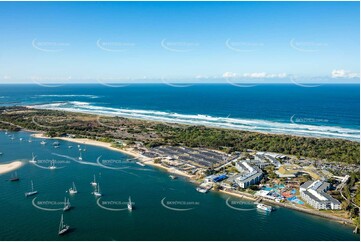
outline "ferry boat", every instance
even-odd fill
[[[131,201],[131,197],[129,197],[129,201],[127,205],[128,210],[131,211],[133,210],[132,202]]]
[[[31,196],[36,194],[39,192],[34,190],[33,181],[31,181],[31,188],[32,188],[30,192],[25,193],[25,197]]]
[[[273,210],[272,206],[267,205],[260,203],[258,205],[257,203],[257,208],[261,210],[269,212],[273,211]]]
[[[67,199],[65,198],[64,202],[64,206],[63,211],[67,211],[71,209],[71,205],[69,199]]]
[[[64,223],[63,219],[63,215],[62,213],[61,218],[60,224],[59,226],[58,235],[61,235],[67,232],[68,230],[69,232],[70,226],[65,224]]]
[[[77,192],[77,190],[75,186],[75,184],[73,181],[72,186],[69,190],[69,193],[72,194],[76,194]]]

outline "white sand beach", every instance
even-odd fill
[[[20,161],[13,161],[13,162],[5,164],[0,164],[0,174],[4,174],[18,169],[22,166],[23,166],[24,163]]]
[[[170,173],[176,174],[182,176],[190,178],[193,177],[186,173],[178,170],[174,168],[168,168],[163,166],[159,164],[154,163],[153,159],[147,158],[143,156],[132,148],[122,149],[112,147],[110,143],[88,139],[86,138],[79,138],[59,137],[51,138],[47,137],[42,133],[37,133],[32,135],[33,137],[43,139],[57,139],[72,142],[81,144],[90,145],[106,148],[111,150],[119,152],[132,156],[145,164],[163,169]]]

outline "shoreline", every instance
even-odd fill
[[[159,168],[165,170],[169,173],[171,173],[186,177],[190,179],[193,177],[181,171],[180,171],[173,168],[168,168],[163,166],[159,164],[154,163],[153,159],[146,158],[132,149],[120,149],[112,146],[112,144],[110,143],[94,140],[86,138],[79,138],[59,137],[55,137],[53,138],[44,136],[44,134],[38,132],[31,135],[32,137],[42,139],[55,139],[82,144],[95,146],[105,148],[114,151],[122,153],[133,157],[136,159],[140,160],[143,164],[148,165]]]
[[[207,125],[203,124],[198,126],[203,126],[209,128],[221,129],[230,130],[234,130],[246,132],[257,133],[267,135],[285,135],[297,137],[307,138],[324,139],[343,140],[360,143],[360,137],[353,139],[342,137],[324,136],[300,134],[290,133],[276,132],[260,130],[250,130],[238,128],[234,128],[221,126],[211,125]],[[183,122],[175,122],[149,119],[137,117],[131,117],[118,115],[106,114],[101,114],[94,112],[85,111],[79,110],[67,110],[52,108],[40,108],[33,105],[25,105],[26,108],[31,109],[35,109],[55,111],[66,112],[91,115],[99,116],[114,117],[122,117],[122,118],[153,122],[174,124],[191,126],[197,124],[191,124]],[[271,123],[272,121],[267,120]],[[289,124],[288,122],[284,124]],[[344,129],[349,129],[348,127]]]
[[[4,164],[0,164],[0,175],[2,175],[18,169],[24,165],[24,163],[20,161],[16,160],[18,161],[14,161],[9,163]]]
[[[164,167],[160,164],[154,163],[153,159],[143,157],[142,155],[133,150],[127,149],[121,149],[112,147],[110,143],[84,138],[55,137],[46,137],[43,133],[36,131],[32,131],[36,133],[31,134],[34,138],[45,139],[55,139],[82,144],[96,146],[108,149],[125,154],[129,155],[141,161],[143,164],[152,166],[166,171],[171,174],[176,174],[188,178],[190,182],[197,184],[199,183],[193,180],[193,176],[187,174],[173,168]],[[323,213],[319,211],[315,211],[308,209],[275,202],[267,199],[262,199],[262,202],[271,204],[293,210],[320,217],[327,219],[330,219],[336,222],[346,225],[353,226],[353,222],[352,220]],[[239,192],[235,192],[224,190],[216,190],[212,189],[212,191],[218,192],[232,196],[242,199],[253,201],[258,199],[251,194]]]

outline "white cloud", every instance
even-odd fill
[[[226,72],[221,76],[224,78],[233,78],[237,76],[237,74],[235,73],[230,72]]]
[[[233,78],[237,77],[252,78],[256,78],[254,79],[261,78],[283,78],[287,77],[287,74],[285,73],[277,73],[273,74],[264,72],[246,73],[242,74],[244,75],[239,75],[235,73],[230,72],[226,72],[221,76],[224,78]]]
[[[331,73],[332,78],[352,78],[359,77],[359,73],[352,72],[341,69],[337,70],[333,70]]]

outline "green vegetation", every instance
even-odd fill
[[[166,144],[169,145],[182,145],[190,147],[203,147],[212,149],[221,150],[231,153],[235,151],[244,151],[248,149],[263,151],[275,152],[292,155],[300,157],[306,157],[324,160],[358,164],[360,161],[360,144],[356,142],[339,139],[330,139],[322,138],[302,137],[287,135],[266,134],[262,133],[195,126],[182,125],[178,124],[169,124],[131,119],[110,117],[101,117],[94,115],[48,110],[42,110],[28,109],[24,107],[11,107],[7,108],[0,108],[0,129],[15,130],[19,130],[19,126],[31,130],[44,131],[50,136],[61,136],[67,134],[72,134],[77,137],[81,137],[107,141],[111,142],[115,139],[122,140],[126,144],[134,144],[135,141],[139,141],[148,147],[153,147]]]

